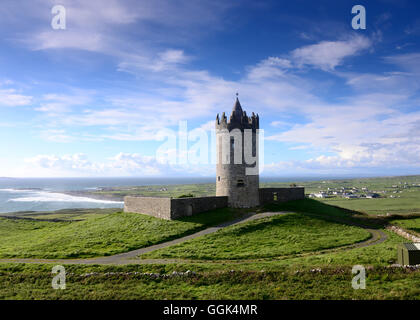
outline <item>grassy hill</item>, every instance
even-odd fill
[[[58,222],[17,219],[0,218],[0,258],[67,258],[103,256],[124,252],[171,240],[232,219],[239,216],[240,212],[225,208],[173,221],[167,221],[139,214],[118,212],[108,214],[101,216],[94,216],[81,221],[62,221]]]
[[[296,254],[341,246],[365,240],[370,238],[370,233],[360,228],[323,220],[296,213],[265,218],[225,228],[215,233],[166,248],[154,251],[144,255],[144,258],[177,258],[214,260],[231,259],[253,259],[283,256]]]

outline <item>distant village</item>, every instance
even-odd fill
[[[331,198],[338,197],[348,199],[358,199],[363,198],[367,199],[380,198],[397,198],[401,197],[398,194],[403,192],[403,189],[407,189],[413,187],[420,187],[420,184],[413,183],[409,184],[406,182],[399,182],[399,183],[386,188],[391,190],[370,190],[366,187],[329,187],[325,190],[320,190],[319,192],[310,194],[309,197],[314,198]],[[321,186],[318,187],[321,188]]]

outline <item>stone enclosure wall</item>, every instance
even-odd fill
[[[284,202],[294,200],[304,199],[305,196],[303,187],[293,187],[289,188],[260,188],[259,192],[260,206],[267,203]]]
[[[163,219],[170,220],[171,218],[171,198],[147,197],[143,197],[125,196],[124,199],[124,212],[129,212],[140,213],[152,216]]]
[[[170,198],[148,197],[140,197],[126,196],[124,199],[124,212],[131,212],[144,214],[163,219],[170,220],[193,215],[198,213],[212,210],[227,207],[228,203],[228,197],[224,196],[206,197],[182,198],[178,198],[174,199]]]
[[[142,197],[126,196],[124,199],[124,211],[144,214],[163,219],[170,220],[177,219],[186,216],[190,216],[195,214],[220,208],[228,207],[228,196],[199,197],[185,198],[178,198]],[[259,199],[260,205],[268,203],[283,202],[293,200],[304,199],[304,187],[296,187],[294,188],[259,188]]]

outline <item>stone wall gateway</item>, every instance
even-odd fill
[[[267,203],[284,202],[294,200],[299,200],[305,198],[304,187],[292,187],[288,188],[259,188],[259,194],[260,206]]]
[[[179,198],[171,199],[171,219],[176,219],[185,216],[190,216],[198,213],[228,207],[228,196],[213,196],[211,197],[201,197],[183,198]]]
[[[190,216],[198,213],[227,207],[228,203],[228,197],[224,196],[204,197],[180,198],[143,197],[127,196],[124,199],[124,212],[131,212],[149,215],[158,218],[169,220],[180,218],[186,216]]]

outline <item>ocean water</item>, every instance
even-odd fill
[[[77,191],[90,190],[102,187],[119,187],[149,185],[174,184],[205,183],[214,182],[214,178],[33,178],[29,179],[13,178],[0,178],[0,214],[24,211],[49,211],[74,208],[122,208],[124,203],[120,201],[98,200],[85,197],[69,195],[62,193],[68,191]]]

